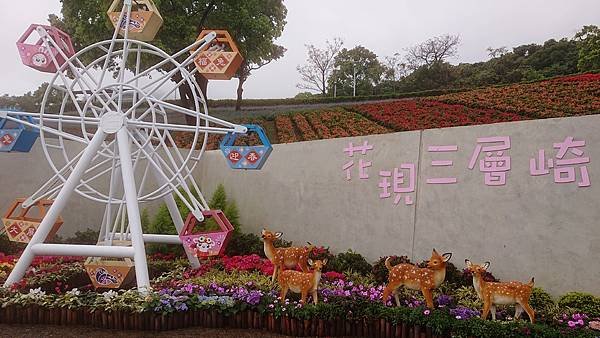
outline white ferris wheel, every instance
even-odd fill
[[[61,255],[122,258],[134,261],[137,286],[140,290],[150,287],[144,244],[148,242],[182,244],[178,235],[143,234],[140,217],[140,203],[163,199],[166,204],[179,234],[185,224],[174,201],[177,195],[198,221],[204,220],[203,212],[209,208],[192,174],[205,149],[209,134],[245,134],[247,127],[209,116],[206,101],[195,79],[197,68],[193,66],[197,54],[208,47],[216,35],[213,31],[171,56],[149,43],[129,38],[128,29],[120,30],[116,28],[111,40],[103,41],[88,46],[71,56],[67,54],[60,44],[65,42],[53,36],[43,27],[37,27],[36,31],[41,42],[40,48],[55,51],[48,61],[56,70],[44,96],[39,112],[0,111],[1,118],[39,129],[41,146],[53,173],[42,186],[24,201],[23,208],[42,200],[53,199],[52,203],[4,285],[9,286],[20,281],[36,255]],[[98,245],[49,244],[45,242],[61,212],[75,194],[105,205]],[[192,89],[193,105],[190,110],[168,101],[183,85]],[[190,151],[178,149],[174,137],[174,132],[192,132]],[[132,11],[132,0],[125,0],[117,22],[130,22]],[[192,266],[198,267],[198,258],[186,247],[186,252]],[[60,105],[50,103],[49,97],[58,92],[63,96]],[[187,115],[196,122],[191,125],[182,123]],[[127,241],[130,245],[112,244]]]

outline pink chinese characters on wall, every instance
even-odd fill
[[[439,152],[458,152],[458,145],[435,145],[428,147],[428,152],[438,153]],[[457,183],[457,177],[439,177],[437,178],[427,178],[426,181],[427,184],[452,184]],[[437,167],[453,166],[453,160],[432,160],[431,163],[432,166]]]
[[[558,150],[556,154],[555,159],[551,158],[546,161],[544,149],[539,149],[537,158],[530,158],[530,175],[535,176],[547,175],[551,171],[548,169],[553,169],[554,183],[571,183],[576,181],[576,169],[578,169],[580,179],[577,183],[579,187],[587,187],[591,186],[587,165],[590,161],[589,156],[584,156],[584,152],[581,148],[585,147],[585,140],[575,141],[573,136],[567,136],[563,142],[553,143],[553,148]],[[575,155],[567,159],[567,154]]]
[[[510,149],[511,145],[509,136],[497,136],[493,137],[487,137],[477,138],[477,145],[472,155],[468,168],[472,170],[480,156],[483,152],[484,157],[479,160],[479,171],[484,173],[484,184],[490,186],[500,186],[506,184],[506,174],[511,168],[511,157],[505,152]]]
[[[398,205],[403,196],[405,205],[412,205],[414,202],[411,195],[408,194],[415,192],[416,179],[415,168],[415,163],[402,163],[399,168],[397,167],[390,171],[383,170],[378,173],[381,178],[381,180],[378,185],[381,190],[379,197],[381,199],[391,198],[392,192],[395,194],[394,201],[394,205]]]
[[[354,157],[354,152],[359,152],[363,155],[367,155],[367,151],[373,150],[373,145],[368,144],[368,141],[364,141],[362,145],[358,146],[354,146],[352,142],[349,143],[347,147],[342,150],[347,153],[349,157]],[[369,177],[366,168],[372,166],[372,161],[367,161],[362,158],[358,160],[359,179],[368,179]],[[351,180],[351,169],[354,165],[356,163],[352,160],[343,165],[342,168],[346,173],[346,180]]]

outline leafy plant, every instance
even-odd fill
[[[483,307],[483,303],[480,299],[473,287],[464,286],[455,290],[453,295],[457,304],[457,305],[473,309],[480,309]]]
[[[591,317],[600,317],[600,297],[596,297],[591,294],[579,292],[569,292],[561,297],[558,302],[559,307],[561,308],[574,310],[585,313]]]
[[[26,244],[10,241],[5,233],[0,233],[0,244],[1,252],[7,255],[11,255],[19,253],[24,249],[25,245]]]
[[[553,299],[551,295],[541,288],[534,287],[531,294],[529,302],[530,306],[534,309],[535,313],[536,321],[542,322],[551,321],[558,311],[558,307],[556,303]]]
[[[355,272],[364,275],[371,273],[372,267],[365,258],[361,255],[350,249],[344,253],[340,253],[336,255],[333,261],[328,264],[331,270],[342,272]]]
[[[388,257],[387,255],[386,257],[382,257],[373,265],[372,272],[374,276],[376,282],[380,284],[387,283],[388,279],[388,270],[385,265],[385,261]],[[390,262],[392,266],[403,263],[411,263],[409,258],[406,256],[388,256],[391,257]]]
[[[233,233],[231,238],[225,250],[225,254],[229,256],[256,254],[263,256],[265,256],[264,252],[264,248],[262,240],[256,235],[252,233],[244,233],[237,231]]]

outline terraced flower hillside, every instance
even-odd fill
[[[534,119],[588,115],[600,113],[600,74],[580,74],[530,83],[517,84],[501,87],[491,87],[433,97],[362,104],[349,107],[302,112],[277,114],[270,118],[244,118],[232,121],[238,123],[254,123],[262,125],[272,143],[285,143],[403,131],[505,122]],[[189,146],[191,135],[182,133],[175,136],[181,147]],[[207,149],[217,149],[221,138],[210,136]],[[240,144],[254,145],[259,139],[251,136],[239,140]]]
[[[587,115],[600,113],[600,74],[584,74],[557,78],[550,80],[524,84],[518,84],[502,87],[493,87],[470,91],[439,96],[437,100],[451,104],[458,104],[470,107],[493,109],[521,114],[535,118],[544,118]]]

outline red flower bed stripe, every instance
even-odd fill
[[[504,112],[492,109],[470,108],[456,104],[448,104],[441,102],[430,100],[402,100],[400,101],[372,104],[360,105],[354,108],[371,118],[399,131],[415,130],[470,125],[484,124],[523,120],[525,118],[517,114]]]
[[[581,75],[569,76],[550,80],[526,84],[517,84],[499,88],[485,88],[466,92],[444,95],[437,98],[441,101],[452,104],[460,104],[471,107],[495,109],[523,114],[535,118],[543,118],[575,116],[600,113],[600,74],[583,74]]]

